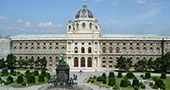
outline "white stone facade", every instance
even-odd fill
[[[150,35],[113,35],[115,34],[110,35],[106,35],[100,34],[100,25],[98,21],[94,19],[93,15],[91,11],[87,9],[87,5],[85,4],[84,4],[82,9],[77,13],[74,21],[68,21],[67,26],[67,34],[65,35],[23,35],[13,36],[11,37],[12,41],[11,46],[12,51],[11,53],[15,55],[17,58],[17,60],[22,59],[27,60],[32,57],[35,61],[37,58],[41,58],[45,57],[48,61],[47,68],[51,69],[55,68],[55,66],[58,62],[58,56],[62,53],[64,54],[67,59],[67,61],[71,68],[77,69],[84,68],[88,69],[95,68],[93,69],[106,68],[115,68],[113,67],[116,63],[116,61],[118,57],[123,56],[127,58],[131,58],[132,59],[134,63],[142,59],[147,59],[145,60],[152,58],[153,60],[170,51],[170,37],[168,36]]]

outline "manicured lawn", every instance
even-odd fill
[[[170,90],[170,77],[167,77],[167,79],[163,79],[163,80],[165,84],[166,90]]]
[[[102,84],[104,88],[105,87],[109,87],[109,88],[111,87],[106,84],[104,84],[101,82],[97,82],[95,79],[95,82],[93,84],[100,86]],[[120,83],[123,78],[117,78],[117,76],[115,77],[116,81],[116,85],[120,86],[120,84]],[[121,89],[122,90],[135,90],[131,87],[124,88],[120,87]],[[108,78],[106,80],[108,83]]]

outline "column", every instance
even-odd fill
[[[89,66],[87,65],[88,63],[87,57],[85,59],[85,67]]]
[[[78,58],[78,66],[80,69],[81,65],[81,58]]]

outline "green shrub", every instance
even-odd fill
[[[107,82],[105,78],[103,81],[103,84],[107,84]]]
[[[22,86],[26,86],[26,83],[24,82],[22,82]]]
[[[51,77],[49,73],[46,73],[46,78],[48,79],[52,78]]]
[[[151,82],[150,81],[149,86],[153,86],[153,83]]]
[[[26,70],[26,72],[24,74],[25,77],[27,77],[31,75],[30,71],[28,70]]]
[[[155,82],[155,86],[160,87],[162,87],[164,84],[163,80],[159,79],[158,78]]]
[[[136,78],[134,78],[133,81],[132,86],[139,86],[139,80]]]
[[[7,81],[13,82],[13,78],[14,77],[8,76]]]
[[[121,80],[120,87],[128,87],[128,80]]]
[[[166,73],[164,71],[162,74],[161,72],[161,77],[159,78],[163,79],[166,79],[167,77],[166,78]]]
[[[93,79],[96,79],[98,77],[94,76],[93,75]]]
[[[110,72],[109,74],[109,78],[114,78],[115,77],[114,72]]]
[[[46,76],[46,72],[47,71],[43,70],[41,71],[41,75],[45,77]]]
[[[118,78],[122,78],[122,72],[118,72]]]
[[[38,82],[44,82],[45,81],[44,76],[40,75],[38,78]]]
[[[146,72],[145,74],[145,78],[148,79],[152,78],[151,77],[151,73],[150,72]]]
[[[35,77],[33,76],[28,76],[27,79],[27,83],[35,83]]]
[[[34,72],[34,76],[38,76],[39,74],[39,73],[36,69]]]
[[[116,79],[114,78],[109,78],[109,79],[108,85],[111,86],[117,85],[116,84]]]
[[[3,83],[6,85],[12,84],[11,83],[11,82],[7,80],[7,81]]]
[[[157,77],[152,77],[152,80],[155,81],[159,78]]]
[[[133,86],[134,90],[139,90],[139,87],[136,85]]]
[[[91,79],[92,79],[92,77],[88,78]]]
[[[102,76],[98,76],[100,77],[97,77],[97,81],[102,82],[106,79]]]
[[[128,86],[131,86],[131,83],[128,79]]]
[[[144,78],[144,75],[142,74],[139,76],[142,78]]]
[[[141,89],[146,89],[146,87],[147,86],[143,85],[142,84]]]
[[[2,80],[0,80],[0,84],[3,84],[5,82]]]
[[[102,75],[106,80],[106,74],[104,73]]]
[[[141,82],[140,81],[138,85],[140,86],[145,85]]]
[[[134,72],[128,72],[126,75],[127,78],[130,79],[134,78],[135,77],[133,73]]]
[[[91,82],[91,79],[88,79],[87,83]]]
[[[9,74],[7,69],[5,68],[3,69],[2,69],[1,73],[2,75],[0,76],[7,76]]]
[[[16,80],[16,81],[18,84],[23,82],[24,81],[22,76],[18,76]]]
[[[93,83],[96,81],[92,79],[90,82]]]

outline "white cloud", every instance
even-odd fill
[[[0,22],[5,22],[9,20],[6,16],[0,16]]]
[[[52,22],[46,22],[48,23],[41,22],[40,23],[39,22],[37,26],[42,27],[48,27],[53,26]]]
[[[22,19],[18,19],[17,23],[23,23],[23,20]]]
[[[30,22],[26,22],[25,25],[29,27],[30,25],[31,27],[31,23]]]
[[[146,0],[136,0],[137,5],[138,4],[142,4],[146,3]]]
[[[149,22],[146,24],[150,25],[153,23]]]

